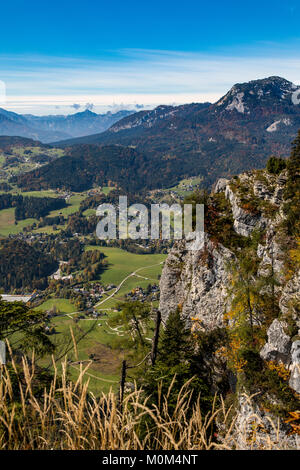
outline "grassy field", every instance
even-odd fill
[[[87,210],[83,211],[83,215],[86,217],[89,217],[96,214],[96,210],[94,209],[85,209]]]
[[[64,313],[71,313],[76,311],[76,309],[74,305],[68,299],[56,298],[52,298],[47,300],[37,308],[40,310],[44,311],[51,310],[55,305],[59,312]]]
[[[76,307],[67,299],[53,298],[46,301],[36,309],[46,311],[56,306],[59,311],[59,315],[51,318],[50,324],[55,327],[55,334],[51,336],[51,339],[57,347],[57,354],[66,349],[71,343],[71,347],[67,354],[68,360],[76,362],[77,360],[84,361],[88,361],[91,353],[96,354],[97,360],[91,366],[89,371],[90,389],[95,393],[105,392],[109,391],[110,387],[117,387],[120,365],[122,358],[122,351],[112,349],[111,345],[116,334],[107,325],[105,320],[97,320],[86,317],[75,324],[73,317],[76,311]],[[70,367],[69,374],[69,378],[76,381],[79,373],[80,366],[75,364]],[[72,328],[77,344],[78,356],[76,357],[73,349],[70,330]],[[50,364],[50,357],[45,357],[39,361],[40,365],[46,366]]]
[[[4,209],[0,211],[0,236],[7,236],[10,234],[14,234],[22,232],[23,228],[34,223],[38,223],[38,219],[30,218],[19,221],[17,225],[15,225],[14,208],[10,208],[8,209]],[[76,193],[70,197],[67,207],[57,210],[51,211],[49,214],[50,218],[52,216],[62,215],[65,217],[78,211],[80,204],[80,202],[86,198],[86,193]],[[20,192],[23,196],[46,197],[57,197],[57,195],[54,191],[48,190],[42,191]],[[58,226],[56,231],[54,231],[52,226],[46,226],[33,230],[33,232],[46,233],[58,233],[62,229],[66,226]]]
[[[34,223],[38,224],[38,220],[34,218],[29,218],[19,221],[15,225],[15,214],[14,216],[15,208],[10,208],[8,209],[4,209],[0,211],[0,236],[5,237],[9,236],[11,234],[16,234],[22,232],[24,227],[30,226]],[[33,233],[57,233],[66,226],[57,226],[57,230],[53,230],[53,226],[43,226],[45,227],[38,228],[33,230]]]
[[[14,146],[10,151],[13,155],[17,155],[22,157],[26,157],[30,159],[30,155],[37,156],[35,155],[44,154],[49,155],[49,156],[57,158],[64,155],[64,150],[57,148],[52,148],[46,149],[48,148],[34,147],[30,147],[28,146],[24,147],[18,146]],[[31,154],[26,154],[25,152],[27,151],[30,150]]]
[[[14,212],[14,208],[0,210],[0,236],[5,237],[11,234],[16,234],[23,231],[23,228],[38,222],[38,219],[30,218],[20,221],[15,226]],[[73,214],[79,210],[80,204],[87,196],[87,192],[80,193],[73,193],[69,199],[66,207],[61,209],[50,211],[48,215],[50,217],[61,215],[66,218],[70,215]],[[21,191],[17,188],[14,187],[9,193],[16,195],[17,194],[29,197],[59,197],[55,190],[27,191],[28,192]],[[57,233],[61,230],[66,228],[66,224],[61,226],[57,226],[57,230],[53,230],[53,226],[46,226],[32,230],[36,233]],[[87,209],[83,214],[87,217],[95,214],[95,209]],[[102,187],[101,190],[104,194],[108,194],[114,188],[108,187]],[[1,195],[5,191],[0,191]],[[1,162],[1,153],[0,155],[0,164]]]
[[[81,201],[82,201],[87,197],[85,193],[74,193],[69,199],[67,205],[68,203],[68,206],[64,208],[57,210],[51,211],[49,214],[50,217],[59,215],[63,215],[65,217],[78,211]]]
[[[177,185],[167,190],[176,192],[179,196],[183,196],[184,197],[190,194],[191,194],[192,191],[187,190],[185,187],[190,186],[194,189],[200,185],[203,179],[204,178],[198,177],[194,177],[196,178],[189,178],[181,180]]]
[[[109,186],[105,187],[105,186],[101,188],[101,191],[106,195],[111,191],[115,189],[114,187],[107,187]]]
[[[114,345],[118,338],[118,334],[107,324],[107,317],[96,319],[86,317],[75,323],[73,316],[75,312],[75,308],[67,299],[50,299],[37,308],[47,310],[56,305],[60,310],[60,315],[51,318],[50,324],[55,327],[55,334],[51,335],[51,339],[56,346],[56,356],[68,349],[67,356],[68,361],[74,362],[83,361],[83,367],[88,363],[90,354],[94,354],[97,360],[93,361],[89,369],[90,379],[89,389],[95,393],[107,392],[112,387],[117,391],[119,380],[120,368],[124,353],[117,345]],[[78,377],[80,369],[80,365],[74,363],[70,368],[69,378],[76,381]],[[50,357],[47,356],[39,360],[40,366],[51,366]],[[77,349],[77,355],[75,354],[71,337],[71,328],[76,339]],[[110,317],[116,314],[112,312]]]
[[[143,255],[139,254],[132,254],[118,248],[106,247],[87,247],[87,249],[98,249],[104,253],[108,262],[108,268],[101,276],[101,282],[104,284],[113,284],[117,286],[126,279],[118,291],[110,299],[109,297],[114,292],[114,288],[106,294],[97,305],[98,311],[107,311],[109,314],[116,309],[118,303],[124,300],[127,293],[138,287],[146,289],[149,284],[159,284],[158,277],[161,273],[163,265],[166,255],[160,254]],[[137,271],[135,275],[130,274]]]
[[[65,316],[65,317],[55,317],[55,326],[58,336],[64,336],[66,339],[70,337],[70,329],[71,327],[76,338],[81,337],[86,334],[79,342],[77,340],[78,360],[83,361],[89,361],[89,354],[95,354],[98,360],[92,363],[89,370],[91,383],[89,388],[95,393],[103,391],[108,391],[110,387],[118,387],[120,368],[124,353],[117,347],[112,347],[118,336],[115,331],[109,328],[105,317],[96,320],[87,318],[80,320],[76,325],[72,318]],[[72,369],[72,377],[77,379],[79,366],[75,365]],[[68,354],[68,358],[75,361],[76,358],[73,350]]]
[[[98,306],[98,311],[103,313],[105,311],[107,315],[101,317],[96,320],[82,314],[85,318],[79,319],[76,324],[73,317],[77,308],[67,299],[61,299],[57,298],[49,299],[37,308],[45,311],[51,309],[55,304],[61,315],[52,318],[51,323],[55,328],[56,333],[50,338],[60,346],[70,344],[70,329],[71,327],[77,340],[78,360],[88,362],[90,354],[95,354],[97,360],[92,363],[88,372],[90,381],[89,389],[95,393],[107,392],[111,387],[117,391],[120,375],[120,368],[124,353],[118,345],[122,329],[118,332],[109,326],[109,320],[114,318],[116,314],[115,308],[118,302],[124,299],[124,295],[137,286],[146,288],[148,284],[158,283],[158,276],[163,268],[161,263],[165,260],[166,255],[157,254],[147,255],[132,254],[118,248],[88,246],[87,250],[98,249],[104,253],[109,264],[108,269],[101,275],[101,281],[105,284],[113,284],[117,285],[133,272],[139,269],[136,275],[129,277],[118,292],[110,299]],[[70,369],[70,378],[77,379],[79,372],[79,365],[73,364]],[[72,349],[68,354],[68,359],[72,361],[77,360]],[[49,358],[42,360],[44,364]],[[107,296],[113,292],[112,289]]]
[[[89,368],[89,390],[96,394],[109,391],[110,387],[117,391],[119,386],[121,363],[125,356],[126,351],[121,348],[119,342],[124,333],[122,327],[118,328],[118,331],[109,325],[109,319],[111,319],[117,314],[111,310],[108,316],[104,316],[97,319],[86,317],[75,323],[72,313],[58,316],[52,318],[51,323],[55,328],[55,334],[50,337],[53,342],[60,348],[62,348],[70,346],[67,355],[67,360],[73,362],[82,361],[83,368],[90,360],[90,354],[95,354],[95,359],[91,364]],[[80,369],[80,364],[73,364],[70,369],[70,378],[76,382]],[[76,339],[77,349],[77,356],[75,353],[72,345],[70,329],[71,328]],[[41,359],[40,364],[44,366],[50,364],[50,357]]]
[[[18,220],[17,226],[15,223],[14,208],[10,208],[8,209],[4,209],[0,211],[0,236],[5,237],[6,237],[10,234],[16,234],[22,231],[24,227],[28,226],[37,221],[36,219],[30,218],[19,221]]]
[[[19,194],[29,197],[53,197],[53,198],[57,197],[56,191],[48,189],[50,190],[31,191],[20,191],[22,192],[15,191]]]
[[[69,215],[73,214],[79,210],[80,203],[86,198],[86,193],[75,193],[69,198],[67,207],[61,209],[50,211],[48,217],[52,217],[60,215],[64,216],[66,219]],[[59,231],[66,228],[66,224],[64,225],[58,225],[56,230],[53,229],[53,226],[47,226],[35,229],[33,232],[36,233],[49,233],[47,234],[55,233],[59,233]]]
[[[111,247],[87,246],[86,249],[91,250],[98,249],[105,255],[108,262],[108,268],[101,276],[101,281],[105,284],[113,284],[117,285],[129,274],[140,268],[150,269],[149,266],[158,265],[152,268],[149,276],[155,279],[161,272],[162,267],[161,263],[166,259],[166,255],[162,254],[134,254],[118,248]],[[143,276],[147,277],[146,275],[147,271],[142,271],[144,272]]]
[[[160,190],[164,193],[168,194],[171,192],[175,192],[180,196],[184,197],[192,193],[197,187],[201,186],[201,185],[203,178],[201,177],[190,177],[192,178],[187,178],[182,180],[176,185],[170,188]],[[189,189],[186,188],[189,187]]]

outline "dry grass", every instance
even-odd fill
[[[159,394],[159,402],[157,406],[150,405],[141,390],[136,390],[125,397],[121,413],[116,393],[111,392],[98,398],[88,392],[87,368],[82,368],[76,384],[67,380],[67,362],[62,363],[62,377],[58,380],[57,370],[54,363],[54,377],[50,386],[44,390],[42,398],[37,398],[32,390],[36,371],[33,357],[30,362],[23,356],[22,363],[22,379],[17,381],[18,391],[20,398],[18,402],[14,399],[16,391],[13,384],[11,374],[6,367],[3,367],[0,388],[0,450],[32,450],[36,449],[87,450],[162,450],[188,450],[235,449],[243,447],[240,443],[243,439],[243,435],[236,439],[236,417],[231,407],[227,410],[222,399],[217,406],[215,401],[209,414],[202,416],[199,400],[193,407],[190,403],[191,393],[188,382],[180,391],[175,408],[171,413],[168,404],[168,395]],[[259,448],[268,449],[280,449],[280,443],[273,440],[266,434],[264,442],[260,441]],[[249,448],[257,448],[253,434],[250,439],[245,427],[245,442]],[[16,376],[19,370],[12,359],[11,364]],[[223,431],[215,432],[217,420]],[[259,427],[259,418],[253,415],[253,419]]]

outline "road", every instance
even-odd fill
[[[125,282],[131,277],[135,275],[140,271],[144,269],[154,267],[160,265],[164,263],[162,260],[160,263],[157,263],[153,265],[148,266],[144,266],[136,270],[125,277],[115,289],[112,294],[98,302],[94,307],[99,307],[97,306],[101,305],[106,302],[114,296],[120,289]]]

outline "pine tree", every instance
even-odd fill
[[[266,169],[269,173],[277,175],[278,174],[283,170],[286,168],[286,160],[283,159],[278,157],[273,156],[269,158],[269,159],[267,162]]]
[[[228,291],[231,298],[231,311],[227,314],[228,318],[231,318],[236,326],[248,329],[249,324],[251,337],[253,342],[253,337],[255,306],[258,300],[259,294],[256,275],[258,263],[256,250],[251,246],[243,251],[243,253],[236,262],[231,264],[230,268],[232,279],[232,283],[231,287]]]
[[[288,179],[285,192],[285,196],[288,201],[287,202],[284,209],[287,218],[286,221],[286,227],[289,234],[298,236],[300,229],[299,225],[300,213],[300,130],[297,137],[294,141],[292,145],[292,149],[290,157],[288,161],[287,167],[288,171]]]
[[[292,149],[290,157],[288,161],[288,171],[289,181],[295,185],[295,189],[299,189],[299,181],[300,173],[299,175],[300,167],[300,129],[296,138],[292,144]]]
[[[157,360],[153,367],[149,367],[141,373],[138,379],[147,396],[151,396],[151,402],[158,406],[162,406],[164,402],[162,398],[167,396],[168,408],[170,414],[175,409],[178,395],[185,384],[189,381],[189,387],[194,390],[191,399],[191,403],[201,395],[201,403],[205,408],[208,402],[210,403],[211,398],[210,390],[205,377],[198,375],[198,371],[195,367],[195,352],[193,348],[195,346],[192,340],[191,334],[180,314],[180,308],[175,311],[170,313],[160,342]]]
[[[162,336],[161,343],[159,349],[159,357],[158,362],[167,366],[168,367],[172,367],[177,365],[185,359],[188,353],[189,349],[189,339],[190,331],[187,329],[184,321],[181,317],[179,308],[177,308],[175,312],[171,312],[166,323],[166,326]]]
[[[22,302],[7,302],[0,299],[0,340],[10,340],[15,334],[21,337],[22,352],[35,350],[37,354],[41,356],[45,354],[54,352],[54,345],[50,340],[45,333],[43,324],[45,319],[45,316],[44,312],[31,310],[29,307]],[[18,344],[18,341],[11,345]]]
[[[137,341],[134,342],[136,343],[138,342],[143,348],[145,345],[145,340],[143,332],[143,324],[146,325],[148,324],[150,317],[150,307],[147,303],[143,303],[139,301],[131,301],[127,302],[119,303],[118,307],[121,313],[114,318],[116,324],[121,320],[126,327],[126,329],[130,330],[137,337]]]

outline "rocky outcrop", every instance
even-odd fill
[[[265,183],[259,180],[253,180],[253,192],[255,196],[259,197],[260,200],[268,201],[273,204],[279,206],[283,201],[284,191],[287,180],[286,172],[284,171],[276,178],[270,174]]]
[[[290,355],[290,369],[291,373],[290,377],[289,386],[300,394],[300,318],[299,314],[300,296],[300,271],[298,271],[283,288],[281,297],[279,302],[279,306],[283,316],[289,314],[297,330],[298,327],[298,335],[291,344]]]
[[[255,214],[243,209],[240,196],[238,191],[234,192],[229,180],[221,179],[216,183],[215,192],[219,192],[224,191],[226,197],[230,202],[234,220],[234,227],[237,233],[244,236],[249,236],[255,228],[265,229],[269,226],[270,220],[259,211]],[[266,201],[275,206],[278,206],[278,211],[280,205],[283,201],[283,197],[285,186],[287,179],[285,172],[282,172],[277,178],[273,175],[264,176],[263,181],[258,178],[255,173],[245,173],[239,176],[239,180],[242,185],[252,191],[254,196],[262,201]]]
[[[291,312],[292,316],[297,323],[298,328],[300,329],[299,307],[300,305],[300,270],[294,274],[294,275],[287,283],[284,287],[279,301],[279,305],[280,309],[283,314],[288,314],[286,313]]]
[[[214,192],[217,193],[224,192],[230,181],[231,180],[229,180],[225,178],[222,178],[218,179],[214,187]]]
[[[291,359],[292,363],[290,368],[291,370],[291,374],[289,382],[289,386],[293,389],[298,393],[300,394],[300,340],[297,340],[293,342],[291,349]]]
[[[220,244],[216,245],[209,241],[209,235],[206,235],[206,243],[204,248],[190,252],[187,248],[185,240],[178,242],[170,252],[161,277],[161,291],[160,308],[165,319],[179,304],[182,308],[182,314],[189,322],[192,317],[200,318],[204,328],[211,328],[222,323],[222,316],[226,309],[226,296],[228,281],[228,271],[226,267],[230,259],[234,256],[232,252]],[[282,275],[283,269],[284,255],[276,238],[276,226],[282,219],[280,212],[284,187],[286,183],[286,175],[283,171],[279,176],[250,172],[238,176],[238,184],[236,179],[229,180],[224,178],[218,179],[213,191],[218,194],[223,192],[231,207],[234,229],[239,235],[249,237],[255,228],[265,229],[265,237],[264,244],[259,245],[257,251],[258,256],[261,260],[259,270],[260,275],[268,275],[271,266],[279,281],[284,281]],[[273,220],[268,219],[260,209],[254,213],[243,209],[239,189],[242,185],[247,190],[263,201],[267,201],[278,206],[278,213]],[[287,288],[287,293],[282,298],[282,305],[290,294],[294,295],[300,284],[299,280]],[[282,286],[276,286],[277,291],[282,290]]]
[[[160,308],[163,320],[166,320],[170,312],[175,310],[179,305],[182,312],[182,316],[190,324],[192,317],[197,318],[204,329],[210,330],[222,325],[223,315],[226,308],[227,286],[228,282],[227,265],[228,261],[234,257],[233,253],[221,245],[217,245],[211,241],[207,235],[205,235],[205,240],[200,250],[190,250],[187,245],[189,241],[183,240],[177,243],[170,252],[162,272],[160,287],[161,292],[160,303]]]
[[[206,245],[204,249],[196,250],[191,254],[187,248],[185,240],[178,242],[170,252],[161,277],[161,291],[160,308],[165,319],[178,305],[182,305],[182,314],[188,321],[193,317],[200,318],[204,328],[211,328],[222,323],[222,316],[226,309],[226,292],[228,281],[228,273],[226,268],[228,261],[234,256],[232,252],[220,244],[212,244],[209,240],[209,235],[206,235]],[[242,208],[241,199],[237,188],[242,185],[262,200],[280,204],[282,200],[280,196],[286,182],[285,172],[278,176],[271,175],[267,176],[261,175],[259,180],[255,173],[248,172],[238,176],[239,184],[235,186],[237,180],[219,179],[214,188],[214,192],[218,194],[223,192],[231,207],[234,229],[240,235],[247,237],[257,228],[266,229],[265,242],[258,246],[257,254],[261,259],[259,274],[263,275],[268,273],[271,265],[279,280],[283,270],[284,255],[276,238],[276,225],[281,219],[279,204],[276,219],[271,221],[260,211],[253,213]]]
[[[298,393],[300,393],[300,339],[293,340],[286,332],[288,325],[284,319],[288,314],[298,329],[298,336],[300,333],[300,319],[297,310],[297,302],[299,306],[300,288],[300,277],[298,271],[289,282],[284,286],[279,303],[282,319],[275,319],[270,326],[267,332],[268,338],[267,342],[260,352],[261,357],[265,360],[270,361],[270,360],[283,363],[290,371],[290,375],[289,386]]]
[[[234,228],[237,233],[244,236],[248,237],[252,232],[255,228],[259,228],[264,229],[267,224],[267,220],[259,214],[261,213],[255,214],[246,211],[240,207],[240,200],[232,190],[228,184],[225,190],[225,194],[226,198],[230,201],[233,216],[234,220]]]
[[[291,428],[281,420],[277,419],[261,407],[253,398],[251,399],[245,394],[239,395],[239,403],[237,417],[234,426],[234,431],[233,436],[238,450],[245,450],[274,449],[289,449],[300,450],[300,437],[296,434],[290,434]]]
[[[279,244],[276,240],[276,231],[273,223],[270,223],[266,231],[264,245],[260,244],[258,245],[257,252],[258,257],[261,259],[260,264],[258,271],[258,275],[262,276],[267,275],[270,271],[270,267],[273,267],[273,273],[277,276],[277,280],[284,282],[283,272],[284,266],[284,258],[285,256]]]
[[[265,360],[269,361],[271,360],[275,361],[279,361],[285,364],[285,365],[289,365],[291,360],[290,355],[292,343],[290,337],[285,333],[285,329],[287,325],[283,322],[275,319],[270,326],[267,333],[268,337],[268,341],[267,342],[260,352],[261,357]]]

